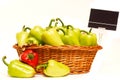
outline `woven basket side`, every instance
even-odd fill
[[[21,47],[23,48],[16,46],[18,45],[14,45],[14,47],[17,51],[19,56],[25,49],[31,49],[38,53],[39,57],[39,64],[41,64],[45,63],[50,59],[55,59],[55,60],[63,63],[70,67],[71,72],[69,73],[74,74],[86,73],[89,72],[93,61],[96,54],[98,50],[102,49],[102,47],[100,46],[86,47],[70,46],[60,46],[62,47],[51,46],[45,45],[47,46],[31,46]],[[43,69],[41,69],[37,72],[43,74]]]

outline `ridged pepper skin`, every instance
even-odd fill
[[[54,46],[59,46],[64,45],[64,44],[61,39],[55,28],[51,28],[45,31],[44,32],[42,36],[42,39],[46,45],[47,44]]]
[[[78,28],[74,28],[73,31],[76,36],[77,36],[78,40],[80,39],[80,29]]]
[[[6,57],[5,55],[2,59],[4,64],[8,66],[8,75],[12,77],[23,78],[30,78],[35,76],[36,72],[37,71],[33,70],[35,69],[30,66],[24,63],[23,63],[20,61],[16,59],[17,60],[13,60],[9,63],[11,64],[9,64],[5,62]]]

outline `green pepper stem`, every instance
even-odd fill
[[[27,57],[28,57],[28,59],[32,60],[34,57],[33,53],[29,53]]]
[[[32,30],[30,29],[32,28],[27,27],[24,25],[22,29],[22,31]]]
[[[72,25],[67,25],[66,28],[67,28],[66,31],[66,35],[68,35],[70,29],[73,30],[74,29]]]
[[[90,28],[89,33],[93,32],[92,31],[92,28]]]
[[[36,71],[37,71],[41,68],[46,68],[48,65],[48,63],[44,63],[46,64],[41,64],[36,67]]]
[[[83,33],[90,34],[92,32],[92,28],[90,28],[89,32],[88,32],[84,30],[80,30],[80,32],[85,32]]]
[[[63,22],[60,18],[56,18],[56,21],[60,21],[62,25],[63,28],[65,26]]]
[[[62,28],[58,28],[56,30],[58,31],[61,30],[65,36],[65,32]]]
[[[9,64],[4,60],[8,57],[4,56],[3,56],[2,60],[5,65],[8,66]]]
[[[73,30],[74,29],[72,25],[67,25],[67,29],[71,29],[70,28]]]
[[[55,22],[55,27],[57,27],[58,22]]]
[[[51,19],[48,27],[51,27],[52,29],[52,23],[55,22],[55,19]]]
[[[84,32],[84,33],[88,34],[90,33],[84,30],[80,30],[80,32]]]

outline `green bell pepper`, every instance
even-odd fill
[[[42,41],[43,39],[44,43],[55,46],[60,46],[65,44],[62,42],[62,40],[57,32],[55,28],[51,28],[43,32],[42,37]]]
[[[30,30],[30,35],[31,35],[37,39],[37,41],[38,39],[40,44],[44,44],[42,38],[41,37],[43,33],[43,32],[46,30],[41,27],[42,26],[36,25],[38,26],[34,26],[33,29]]]
[[[46,76],[55,77],[61,77],[66,75],[70,73],[70,68],[66,65],[60,62],[58,62],[55,60],[50,59],[49,61],[48,59],[48,62],[46,64],[38,65],[36,69],[38,70],[42,67],[46,68],[43,70],[45,71],[43,71]]]
[[[27,45],[27,43],[26,42],[29,35],[29,32],[27,32],[27,29],[31,30],[29,29],[31,28],[25,27],[25,24],[22,29],[22,31],[16,33],[16,40],[18,44],[18,46],[22,47],[23,45]]]
[[[8,66],[8,72],[9,76],[13,77],[22,78],[29,78],[33,77],[36,73],[36,71],[34,70],[35,69],[30,66],[26,64],[21,62],[18,60],[14,60],[9,63],[11,64],[9,64],[5,62],[6,57],[5,55],[2,59],[4,64],[7,66]]]
[[[68,29],[72,26],[68,25],[66,30],[65,33],[65,34],[62,39],[64,44],[71,45],[75,45],[79,46],[80,45],[79,40],[75,33],[72,29]]]
[[[81,30],[80,41],[80,45],[83,46],[93,46],[97,45],[97,38],[96,34],[91,32],[92,28],[88,31],[90,32],[84,31],[86,30]]]

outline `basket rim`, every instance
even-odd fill
[[[102,46],[101,45],[91,46],[74,46],[68,45],[58,46],[44,45],[40,46],[42,45],[36,46],[38,45],[25,45],[21,47],[17,45],[19,44],[15,44],[14,46],[13,44],[13,48],[17,49],[21,49],[19,48],[24,49],[46,49],[44,48],[48,49],[46,48],[51,49],[57,49],[70,50],[83,50],[92,51],[96,51],[102,49]]]

